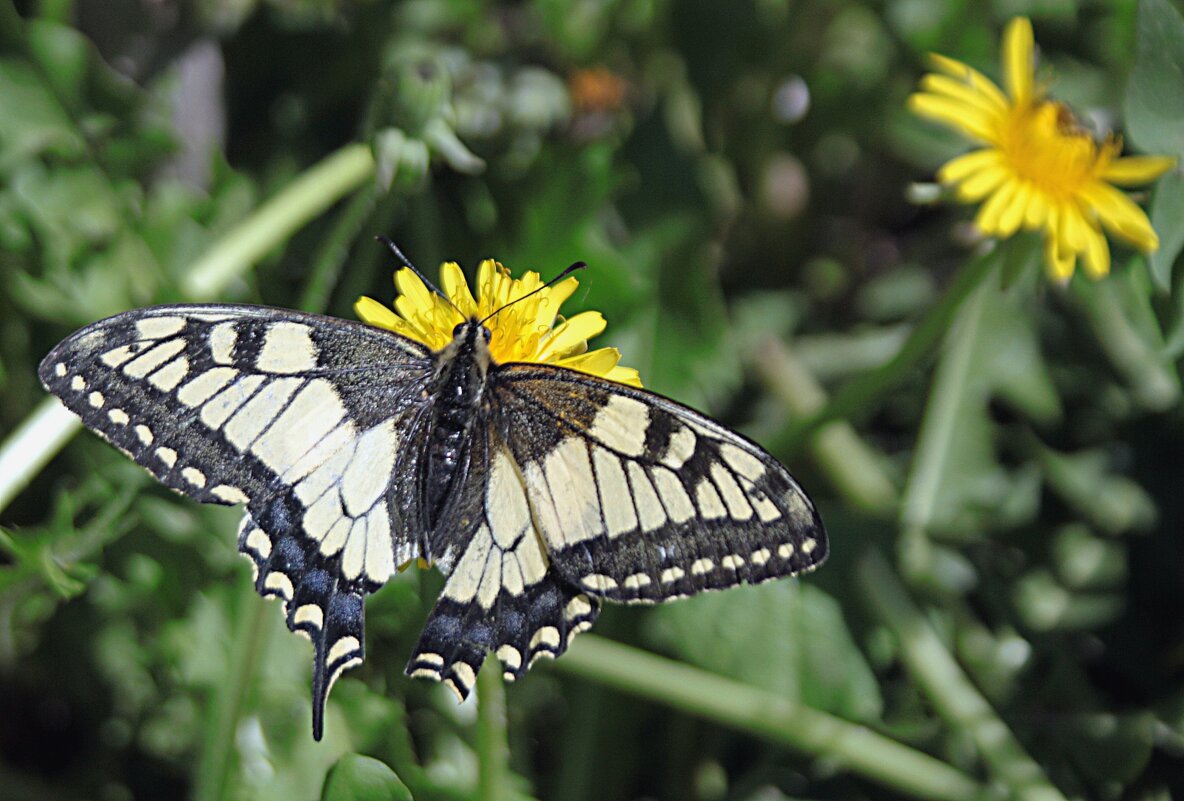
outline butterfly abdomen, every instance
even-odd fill
[[[429,390],[436,399],[432,407],[426,485],[429,525],[434,528],[449,497],[452,486],[464,459],[483,400],[488,362],[487,351],[477,352],[486,345],[476,333],[473,323],[469,323],[464,333],[456,338],[440,355],[438,373]]]

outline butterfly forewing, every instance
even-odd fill
[[[533,512],[555,570],[585,592],[616,601],[654,602],[745,582],[754,583],[808,571],[826,559],[827,541],[815,507],[782,465],[755,444],[690,409],[653,394],[583,374],[541,365],[512,365],[500,370],[492,381],[498,424],[526,480]]]

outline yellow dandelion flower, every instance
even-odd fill
[[[393,310],[368,297],[361,297],[354,306],[358,317],[369,325],[384,328],[415,340],[438,352],[452,340],[454,327],[469,318],[481,319],[512,303],[485,323],[491,333],[490,354],[495,363],[523,362],[546,363],[576,370],[641,388],[638,370],[619,366],[620,354],[615,347],[588,351],[587,341],[603,332],[607,324],[600,312],[586,311],[565,319],[558,315],[560,306],[575,292],[579,282],[572,276],[525,298],[544,284],[537,272],[529,271],[516,280],[502,264],[487,259],[478,266],[477,299],[470,291],[461,268],[452,261],[440,266],[440,287],[456,308],[430,290],[413,271],[405,267],[395,272],[396,297]]]
[[[974,222],[985,235],[1006,238],[1023,229],[1044,231],[1046,264],[1053,280],[1068,281],[1081,257],[1085,272],[1096,279],[1109,273],[1111,255],[1102,229],[1147,253],[1158,248],[1158,238],[1143,210],[1116,187],[1148,183],[1176,165],[1173,158],[1157,156],[1121,157],[1122,140],[1110,134],[1100,143],[1080,125],[1068,106],[1046,98],[1045,88],[1035,82],[1034,36],[1028,18],[1012,19],[1004,34],[1002,63],[1006,93],[982,74],[960,62],[935,54],[931,56],[937,72],[925,75],[907,104],[915,113],[955,129],[983,147],[947,162],[938,172],[939,181],[953,187],[961,203],[982,203]]]

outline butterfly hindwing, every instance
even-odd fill
[[[531,512],[527,487],[511,452],[496,430],[483,422],[473,436],[468,469],[463,480],[472,485],[480,499],[474,526],[456,529],[453,552],[441,561],[450,574],[425,626],[407,668],[408,675],[430,677],[447,683],[462,699],[468,695],[488,651],[494,653],[501,662],[506,680],[518,679],[537,658],[562,655],[575,634],[591,626],[599,612],[599,603],[553,570]]]
[[[555,571],[575,587],[592,595],[623,602],[657,602],[706,590],[759,582],[812,570],[826,558],[827,540],[815,507],[782,465],[755,444],[692,410],[654,394],[568,370],[541,365],[509,365],[491,379],[498,426],[524,476],[533,513]]]

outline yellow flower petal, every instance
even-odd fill
[[[991,148],[983,148],[955,158],[948,162],[939,169],[937,177],[940,182],[946,184],[958,183],[983,170],[1000,166],[1002,158],[998,150]]]
[[[1084,269],[1091,278],[1098,279],[1108,274],[1110,267],[1110,255],[1108,246],[1102,232],[1096,227],[1088,224],[1085,229],[1086,233],[1086,247],[1083,262]]]
[[[1034,79],[1034,38],[1031,23],[1027,18],[1019,17],[1012,20],[1007,27],[1004,34],[1003,57],[1005,85],[1011,98],[1016,105],[1026,104],[1032,99]]]
[[[938,70],[952,77],[965,81],[978,92],[990,98],[1001,105],[1007,105],[1007,99],[997,85],[981,73],[967,65],[939,54],[931,53],[930,58]]]
[[[1011,174],[1004,168],[998,167],[984,169],[971,176],[957,186],[957,193],[959,200],[968,203],[976,202],[985,198],[1006,182],[1011,179]]]
[[[984,234],[992,236],[1006,236],[1000,230],[999,225],[1000,219],[1013,199],[1018,187],[1012,182],[1004,182],[981,207],[975,221],[976,225]]]
[[[1015,182],[1015,193],[999,216],[997,227],[997,236],[1005,238],[1014,234],[1023,223],[1026,216],[1026,210],[1033,192],[1032,186],[1027,181]]]
[[[460,267],[453,262],[441,265],[440,288],[457,308],[432,291],[410,270],[402,267],[394,276],[399,293],[392,311],[368,297],[359,298],[354,308],[364,322],[399,333],[438,351],[452,341],[454,326],[466,318],[483,320],[490,333],[489,353],[495,363],[524,362],[556,364],[638,387],[642,386],[637,371],[619,365],[620,354],[616,349],[606,348],[588,352],[587,341],[605,330],[605,318],[597,311],[583,312],[565,320],[558,317],[561,304],[575,293],[579,281],[572,276],[551,287],[545,287],[537,272],[528,271],[519,279],[514,279],[506,268],[491,260],[482,261],[478,269],[476,298],[471,294]]]
[[[1136,156],[1116,159],[1107,166],[1100,174],[1100,178],[1111,183],[1123,186],[1136,186],[1151,182],[1175,166],[1177,160],[1171,157],[1159,156]]]
[[[1059,248],[1055,237],[1050,236],[1046,239],[1045,248],[1045,261],[1050,277],[1054,282],[1062,284],[1067,283],[1072,276],[1075,266],[1075,256],[1070,252]]]
[[[976,138],[984,142],[989,142],[993,129],[985,114],[942,96],[923,93],[915,93],[908,98],[908,105],[911,110],[920,115],[954,128],[971,138]]]
[[[982,113],[993,116],[1006,112],[1007,106],[1002,97],[977,90],[967,83],[944,75],[931,73],[922,78],[921,87],[923,92],[946,97],[955,102],[961,103]]]
[[[1146,252],[1153,251],[1158,248],[1158,237],[1151,226],[1146,214],[1123,193],[1105,183],[1096,180],[1082,191],[1081,196],[1093,209],[1103,224],[1114,234]]]

